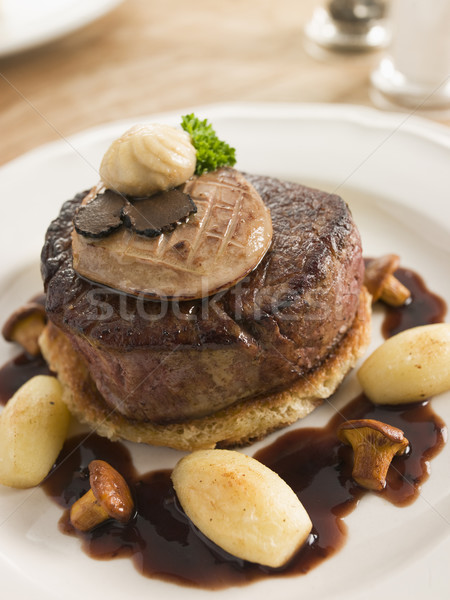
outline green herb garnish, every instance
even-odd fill
[[[191,136],[192,142],[196,150],[196,165],[195,174],[200,175],[205,172],[212,171],[222,166],[232,166],[236,163],[235,150],[225,142],[220,140],[217,136],[212,126],[206,119],[201,121],[193,113],[182,117],[181,127]]]

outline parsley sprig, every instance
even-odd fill
[[[218,138],[211,124],[208,123],[207,119],[200,120],[192,113],[182,117],[181,127],[191,136],[192,142],[196,150],[196,156],[197,160],[195,174],[200,175],[203,173],[213,171],[219,167],[224,166],[232,166],[236,163],[235,150],[225,142]]]

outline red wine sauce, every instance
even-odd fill
[[[394,335],[404,330],[417,326],[443,322],[447,308],[445,301],[427,288],[422,278],[416,273],[409,269],[399,268],[395,273],[395,277],[409,289],[411,293],[411,297],[406,305],[399,307],[392,307],[385,304],[386,315],[382,327],[382,333],[385,339]]]
[[[27,381],[36,375],[49,375],[51,373],[45,361],[41,356],[33,357],[23,353],[8,362],[0,368],[0,405],[5,405],[17,390]]]
[[[93,558],[104,559],[127,557],[132,559],[137,570],[144,575],[199,588],[216,589],[245,584],[269,576],[290,576],[306,573],[341,548],[346,539],[346,528],[342,519],[354,509],[365,493],[377,494],[380,502],[388,501],[398,506],[408,505],[416,498],[429,473],[429,462],[443,447],[445,436],[445,424],[433,411],[429,402],[391,407],[374,406],[362,394],[348,404],[322,428],[303,428],[283,435],[254,456],[278,473],[296,492],[311,517],[313,529],[306,543],[287,565],[280,569],[270,569],[238,559],[226,553],[201,534],[187,518],[177,501],[168,470],[154,471],[140,476],[136,473],[129,453],[123,444],[109,441],[94,434],[73,438],[67,441],[52,471],[42,485],[46,493],[65,510],[59,526],[64,533],[79,537],[85,552]],[[343,420],[369,418],[389,423],[403,430],[410,443],[409,451],[403,456],[395,457],[389,470],[385,489],[380,492],[368,492],[356,485],[351,476],[353,458],[352,449],[337,440],[336,429]],[[71,505],[89,489],[88,465],[92,459],[103,459],[113,465],[128,480],[135,502],[135,515],[127,525],[109,520],[88,533],[77,532],[71,525],[68,511]],[[399,309],[388,308],[382,333],[386,338],[406,328],[442,321],[446,310],[445,302],[427,289],[421,278],[410,270],[399,269],[395,275],[412,291],[411,302]],[[42,361],[20,357],[0,369],[0,398],[4,403],[23,382],[44,368]]]
[[[386,421],[404,430],[412,449],[407,455],[395,458],[389,471],[386,488],[377,495],[399,506],[411,503],[419,493],[421,484],[428,478],[428,462],[443,446],[445,425],[435,414],[427,402],[395,409],[375,407],[362,395],[349,404],[324,427],[302,429],[281,436],[276,442],[257,453],[255,457],[280,474],[295,491],[310,515],[314,528],[306,544],[287,566],[277,570],[263,567],[232,557],[204,537],[189,521],[179,506],[171,484],[170,471],[162,470],[137,476],[125,446],[93,435],[71,439],[66,444],[53,471],[42,485],[49,496],[66,510],[60,522],[61,531],[81,538],[84,551],[93,558],[104,559],[131,557],[138,571],[145,575],[189,586],[212,589],[241,585],[269,576],[288,576],[304,574],[337,551],[345,542],[346,530],[342,519],[355,508],[361,497],[368,493],[354,483],[351,476],[352,464],[352,449],[337,441],[336,427],[345,419],[370,418]],[[106,460],[122,473],[129,484],[135,501],[136,515],[127,525],[109,521],[88,533],[78,532],[71,527],[67,509],[89,489],[88,463],[95,458]]]

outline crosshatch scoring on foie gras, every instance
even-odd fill
[[[41,263],[45,292],[45,311],[41,298],[18,310],[4,326],[4,337],[20,343],[30,355],[42,353],[52,374],[33,378],[10,399],[0,418],[3,439],[20,441],[1,445],[0,477],[3,484],[21,488],[37,485],[51,469],[66,438],[69,413],[109,440],[127,440],[189,451],[194,466],[208,460],[204,482],[181,460],[173,474],[179,511],[214,544],[245,562],[288,571],[305,549],[314,549],[320,535],[308,509],[301,504],[301,490],[294,490],[268,467],[234,450],[221,449],[247,445],[306,416],[332,395],[368,348],[371,320],[371,303],[379,300],[402,309],[414,301],[409,289],[396,278],[400,258],[394,254],[363,261],[361,237],[346,202],[339,196],[265,175],[244,173],[235,168],[235,149],[218,139],[209,123],[186,114],[179,129],[154,124],[133,127],[109,147],[101,166],[102,181],[65,203],[47,231]],[[450,327],[443,323],[410,330],[386,342],[364,363],[358,379],[372,403],[335,427],[334,433],[347,463],[355,462],[348,474],[355,486],[383,492],[389,483],[391,461],[409,460],[414,432],[410,439],[394,426],[366,415],[383,403],[417,402],[449,388]],[[119,526],[139,521],[139,506],[133,500],[137,488],[119,485],[118,512],[113,512],[106,501],[112,485],[125,479],[98,456],[85,468],[90,485],[65,509],[71,533]],[[33,436],[48,432],[53,444],[34,454],[35,470],[26,445],[23,414],[29,413],[36,398],[45,406],[36,419]],[[208,523],[195,512],[200,498],[208,498],[225,481],[234,482],[229,502],[212,513]],[[412,391],[402,396],[403,357],[412,351],[423,372],[410,377]],[[379,374],[389,361],[395,396],[386,401]],[[283,534],[283,509],[289,513],[289,535]],[[260,493],[268,502],[255,505],[254,497]],[[440,347],[438,364],[429,349]],[[249,521],[238,511],[254,515]]]

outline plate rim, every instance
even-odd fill
[[[292,103],[222,103],[188,108],[183,111],[179,110],[152,114],[150,118],[179,118],[181,113],[204,110],[209,118],[213,119],[215,115],[232,118],[238,116],[245,118],[263,118],[267,114],[278,118],[280,109],[284,120],[288,120],[297,113],[304,117],[311,114],[323,116],[329,114],[331,118],[347,113],[350,117],[354,117],[355,105],[302,104]],[[450,146],[449,128],[419,118],[414,115],[414,132],[418,128],[420,136],[423,131],[423,137],[428,140],[432,140],[441,145],[441,137],[444,141],[444,147],[448,150]],[[94,137],[101,131],[104,137],[107,131],[115,132],[122,124],[135,123],[137,118],[109,122],[84,130],[68,138],[72,143],[81,145]],[[48,156],[54,153],[58,154],[63,146],[70,152],[69,148],[64,140],[57,140],[33,149],[0,167],[0,178],[4,169],[16,164],[20,165],[22,160],[32,159],[35,154],[44,153]],[[380,116],[379,112],[369,107],[358,107],[362,109],[360,113],[364,125],[366,118],[371,127],[379,128],[374,122],[373,115],[375,113]],[[396,112],[385,118],[388,113],[381,113],[380,121],[390,126],[394,123],[398,123],[400,118]],[[287,114],[287,107],[294,112]],[[196,590],[200,595],[202,590]],[[353,118],[350,122],[355,122]],[[332,596],[336,600],[337,596]]]
[[[60,146],[66,146],[67,150],[73,145],[86,143],[87,139],[100,134],[104,137],[108,131],[112,132],[121,127],[127,128],[141,121],[171,120],[179,119],[181,115],[193,112],[197,114],[206,114],[208,119],[228,117],[248,119],[275,118],[286,121],[295,118],[304,118],[308,117],[319,118],[340,119],[365,126],[371,129],[389,129],[393,128],[397,131],[408,132],[433,142],[444,148],[450,149],[450,125],[433,121],[423,116],[413,113],[400,113],[388,111],[381,111],[373,107],[362,105],[322,103],[268,102],[219,102],[215,103],[194,105],[174,110],[157,112],[116,120],[108,120],[90,127],[82,129],[67,136],[62,136],[58,139],[41,144],[0,165],[0,171],[6,168],[11,168],[35,154],[47,153],[51,155],[60,151]]]

